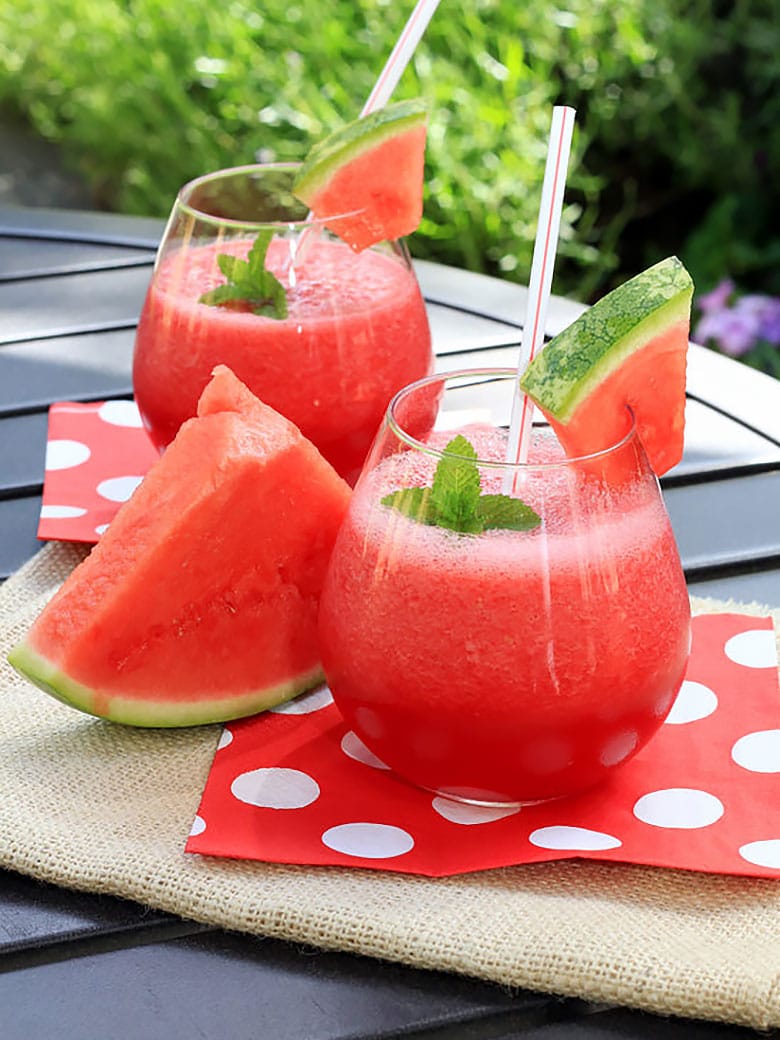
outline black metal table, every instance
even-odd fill
[[[202,1037],[206,1040],[338,1040],[403,1036],[408,1038],[582,1040],[653,1037],[738,1040],[758,1035],[738,1027],[660,1018],[634,1011],[504,989],[484,982],[216,930],[112,898],[67,891],[0,870],[0,1039],[5,1040]],[[162,227],[158,221],[74,212],[0,209],[0,578],[5,578],[36,551],[48,405],[57,400],[97,400],[130,396],[133,335]],[[662,483],[692,593],[780,606],[780,383],[701,348],[690,348],[686,451],[683,461]],[[439,369],[515,364],[526,291],[511,284],[422,262],[417,270],[429,309]],[[548,318],[548,335],[569,324],[581,306],[555,297]]]

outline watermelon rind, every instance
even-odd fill
[[[520,388],[547,414],[564,425],[596,387],[631,355],[671,327],[689,320],[693,289],[691,277],[680,260],[673,256],[660,261],[608,293],[552,339],[528,366],[520,379]]]
[[[8,654],[7,660],[18,672],[44,691],[58,700],[85,713],[123,724],[139,727],[168,728],[204,725],[247,716],[275,707],[322,683],[325,677],[319,666],[306,673],[278,685],[240,694],[195,701],[151,701],[141,694],[136,698],[97,691],[77,682],[29,646],[24,641],[15,645]]]
[[[340,168],[387,140],[400,135],[426,122],[427,112],[425,104],[420,99],[411,99],[392,104],[360,118],[344,126],[313,146],[298,172],[293,187],[293,192],[308,205],[312,199]]]

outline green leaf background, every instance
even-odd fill
[[[587,300],[670,252],[681,256],[703,292],[727,272],[756,291],[780,292],[780,88],[780,20],[773,0],[443,0],[395,95],[426,97],[431,110],[423,222],[411,242],[415,255],[527,282],[552,104],[569,103],[579,111],[553,290]],[[69,161],[91,183],[97,207],[164,217],[181,182],[207,170],[251,161],[301,159],[316,140],[356,115],[412,8],[412,1],[368,0],[229,0],[224,5],[188,0],[0,0],[0,104],[62,146]]]

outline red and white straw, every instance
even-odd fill
[[[361,117],[385,106],[390,98],[413,54],[438,5],[441,0],[418,0],[397,42],[361,111]]]
[[[556,106],[553,110],[536,237],[534,247],[525,321],[522,331],[516,388],[513,403],[506,458],[507,463],[521,463],[527,461],[534,407],[520,388],[519,380],[526,367],[542,347],[560,226],[561,213],[576,110],[565,106]],[[516,470],[507,470],[504,480],[504,493],[509,494],[515,491],[518,474]]]

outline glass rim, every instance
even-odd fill
[[[385,418],[389,427],[399,439],[413,449],[437,459],[448,458],[465,458],[455,453],[432,447],[416,438],[406,431],[397,419],[395,411],[405,398],[417,390],[436,383],[445,384],[451,380],[491,377],[488,381],[500,381],[517,378],[517,368],[474,368],[435,373],[407,385],[395,394],[388,405]],[[532,470],[547,470],[577,465],[608,457],[622,448],[637,436],[636,418],[632,407],[625,405],[630,422],[628,431],[615,442],[602,449],[575,456],[568,456],[549,462],[511,462],[503,460],[475,458],[470,460],[481,468],[526,472]]]
[[[270,173],[291,173],[299,169],[302,163],[291,161],[272,163],[254,163],[224,168],[205,173],[191,179],[181,186],[176,197],[176,207],[188,216],[200,222],[225,227],[252,229],[274,228],[288,231],[292,228],[323,228],[326,223],[343,218],[352,217],[363,211],[359,209],[332,214],[324,217],[314,217],[310,213],[300,219],[282,220],[246,220],[219,216],[199,208],[188,201],[196,189],[211,182],[233,178]],[[298,200],[304,209],[306,204]]]

